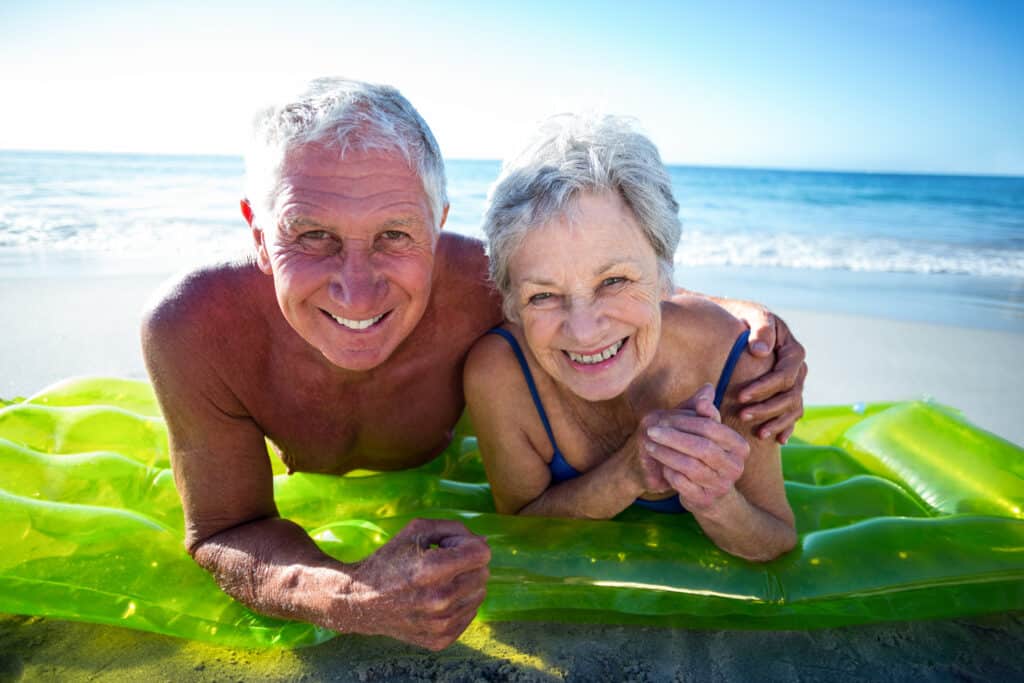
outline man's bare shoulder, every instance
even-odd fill
[[[438,241],[436,264],[441,270],[441,276],[454,280],[483,287],[489,287],[488,270],[488,263],[484,243],[477,239],[455,233],[443,233]]]
[[[435,290],[439,301],[450,312],[457,311],[461,317],[468,317],[477,323],[471,326],[480,333],[502,322],[500,299],[489,278],[487,258],[484,245],[480,240],[453,233],[443,233],[439,242],[435,264],[437,275]]]
[[[151,298],[143,314],[143,329],[155,332],[172,329],[197,331],[205,329],[214,330],[225,324],[230,324],[243,315],[242,310],[249,308],[254,304],[253,298],[261,287],[261,279],[265,278],[251,261],[237,261],[208,265],[174,276],[160,286]]]
[[[268,311],[274,310],[273,283],[252,262],[240,261],[204,266],[170,279],[155,293],[143,314],[141,332],[143,351],[151,377],[156,371],[175,372],[204,367],[208,369],[239,365],[244,357],[252,357],[271,335],[267,332],[270,324]]]

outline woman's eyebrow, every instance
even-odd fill
[[[629,258],[617,258],[606,262],[606,263],[594,271],[595,275],[601,275],[611,270],[625,266],[639,266],[639,262],[637,260]]]

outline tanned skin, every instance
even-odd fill
[[[201,268],[172,284],[145,315],[142,331],[143,355],[169,429],[172,467],[185,512],[187,548],[197,562],[212,573],[225,591],[259,613],[313,623],[342,632],[384,635],[437,651],[452,643],[473,619],[485,593],[490,552],[486,542],[455,521],[415,520],[362,563],[341,563],[322,553],[301,527],[277,515],[266,438],[291,471],[343,474],[354,469],[399,470],[426,463],[444,449],[464,406],[462,379],[464,360],[475,340],[501,321],[500,304],[487,279],[486,257],[480,242],[440,231],[432,214],[419,179],[398,154],[332,151],[308,146],[291,152],[281,173],[282,189],[272,216],[255,216],[246,202],[242,209],[253,230],[256,259]],[[800,416],[803,348],[791,340],[797,363],[749,388],[757,401],[777,394],[780,381],[786,398],[757,413],[757,423],[788,414],[776,436]],[[753,337],[771,346],[788,332],[756,327]],[[758,309],[753,314],[763,324],[769,320]]]

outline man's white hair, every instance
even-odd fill
[[[258,112],[253,121],[252,133],[246,155],[245,191],[257,220],[274,220],[273,210],[279,189],[281,168],[289,152],[300,146],[312,143],[329,148],[336,148],[343,156],[348,150],[363,151],[378,150],[399,152],[420,177],[432,210],[435,230],[439,228],[447,203],[445,170],[438,144],[423,118],[400,92],[392,87],[339,78],[319,78],[310,82],[295,96],[266,107]]]

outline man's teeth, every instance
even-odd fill
[[[595,364],[603,361],[616,355],[623,345],[625,340],[620,340],[599,353],[595,354],[587,355],[580,354],[569,351],[567,352],[571,360],[577,363],[584,364]]]
[[[360,330],[368,328],[382,319],[385,314],[381,314],[370,319],[358,320],[354,320],[332,315],[332,318],[341,325],[353,330]]]

